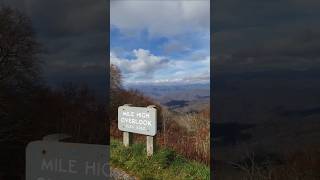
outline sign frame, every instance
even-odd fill
[[[141,107],[136,107],[129,105],[118,106],[118,128],[120,131],[133,133],[145,135],[150,136],[155,136],[157,132],[157,110],[155,106]]]

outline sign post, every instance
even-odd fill
[[[154,152],[154,140],[153,136],[147,136],[147,156],[152,156]]]
[[[132,138],[130,137],[131,135],[131,133],[127,132],[123,132],[123,143],[125,147],[129,147],[131,143]]]
[[[123,143],[125,147],[129,146],[131,142],[131,133],[135,133],[145,135],[147,136],[147,155],[149,156],[153,155],[154,149],[154,136],[156,135],[157,125],[157,117],[156,106],[152,105],[151,105],[147,107],[134,107],[130,105],[126,104],[127,105],[120,106],[118,109],[118,126],[119,130],[123,131]]]

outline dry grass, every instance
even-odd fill
[[[163,130],[159,137],[163,139],[162,146],[170,147],[182,154],[186,157],[190,159],[196,160],[204,163],[209,164],[210,160],[210,118],[209,107],[199,113],[185,114],[173,115],[167,111],[163,113],[163,117],[167,120],[163,122]]]

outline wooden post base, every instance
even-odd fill
[[[152,136],[147,136],[147,156],[152,156],[154,152],[154,137]]]
[[[131,135],[129,132],[123,132],[123,143],[125,147],[129,147],[131,143],[131,138],[132,140]]]

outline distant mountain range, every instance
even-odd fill
[[[138,90],[158,102],[162,105],[167,107],[172,110],[180,112],[197,112],[204,108],[205,106],[209,104],[210,100],[210,84],[194,84],[172,85],[148,85],[144,84],[142,85],[132,85],[125,88],[130,89],[134,89]]]

